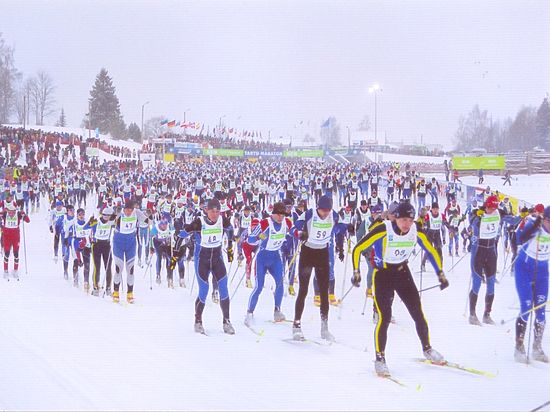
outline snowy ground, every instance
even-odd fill
[[[188,289],[167,290],[164,274],[162,285],[149,288],[150,282],[144,268],[136,268],[135,306],[113,304],[110,299],[90,296],[63,279],[61,262],[55,263],[52,258],[52,237],[47,229],[46,212],[44,208],[31,216],[31,224],[26,227],[27,258],[21,253],[21,281],[0,281],[0,405],[0,410],[55,410],[96,409],[155,410],[163,409],[238,410],[530,410],[550,399],[550,365],[536,363],[526,366],[513,362],[514,333],[513,322],[500,326],[500,320],[512,318],[519,312],[513,278],[502,272],[506,253],[500,253],[497,291],[493,313],[497,326],[470,327],[464,314],[469,284],[469,255],[450,271],[453,261],[445,249],[444,263],[451,286],[445,290],[433,289],[423,294],[424,312],[429,324],[433,346],[452,361],[497,374],[493,379],[446,368],[418,364],[412,360],[422,354],[413,324],[401,301],[396,296],[393,307],[397,323],[390,326],[387,358],[390,371],[407,386],[402,387],[374,375],[372,301],[368,301],[366,314],[362,315],[365,279],[361,288],[352,290],[341,309],[331,307],[330,327],[338,342],[330,346],[282,341],[291,336],[291,323],[270,324],[273,309],[272,282],[269,277],[256,309],[256,328],[264,332],[260,338],[242,324],[250,289],[240,288],[231,304],[232,319],[237,331],[235,337],[222,334],[220,308],[209,301],[203,316],[209,337],[193,333],[193,305],[196,295],[196,284],[192,296]],[[302,321],[305,337],[320,340],[319,310],[312,304],[311,287]],[[343,278],[348,289],[352,265],[336,262],[337,294],[341,295]],[[422,276],[415,274],[418,286],[436,285],[436,277],[431,269]],[[290,319],[294,312],[294,297],[285,296],[282,309]],[[244,268],[240,268],[230,289],[232,293]],[[420,258],[415,258],[410,266],[419,270]],[[544,344],[550,352],[550,340],[547,333]],[[478,316],[484,310],[479,303]]]

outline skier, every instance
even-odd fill
[[[233,262],[233,250],[232,246],[233,228],[229,218],[220,216],[220,202],[216,199],[210,199],[207,204],[206,216],[198,217],[180,231],[174,248],[175,252],[172,262],[172,269],[183,253],[182,243],[193,232],[200,232],[200,248],[197,265],[197,276],[199,291],[195,304],[195,321],[194,328],[195,332],[205,334],[205,330],[202,321],[202,315],[205,305],[209,287],[208,280],[210,273],[216,278],[220,293],[220,305],[223,315],[223,331],[227,334],[234,334],[235,330],[230,321],[230,302],[227,281],[227,273],[222,254],[222,247],[224,230],[228,232],[227,256],[229,262]]]
[[[354,247],[352,256],[354,272],[351,283],[359,288],[361,279],[359,268],[359,263],[362,252],[372,246],[375,252],[374,260],[376,267],[373,275],[374,299],[378,314],[378,321],[375,331],[375,344],[376,352],[375,369],[377,374],[381,376],[389,376],[385,358],[385,349],[387,338],[387,331],[391,318],[391,308],[395,291],[399,295],[415,322],[417,333],[420,339],[424,356],[429,360],[435,363],[445,362],[443,356],[430,345],[428,326],[422,310],[419,294],[408,266],[407,261],[417,243],[422,247],[429,257],[431,263],[437,274],[441,289],[448,288],[449,284],[442,270],[442,264],[439,255],[420,228],[420,224],[414,222],[415,214],[415,208],[407,202],[401,202],[395,211],[396,222],[387,221],[377,225]]]
[[[548,298],[548,281],[549,277],[548,264],[550,260],[550,206],[546,206],[543,215],[536,218],[528,218],[527,223],[522,222],[516,231],[516,238],[519,245],[518,257],[515,261],[515,274],[516,288],[520,302],[520,314],[516,321],[516,337],[515,358],[516,362],[529,363],[523,344],[527,322],[529,318],[529,310],[536,306],[540,306],[535,312],[536,319],[534,329],[533,358],[538,361],[548,363],[549,359],[542,349],[542,341],[545,325],[545,304]]]
[[[62,225],[58,224],[66,213],[67,212],[61,200],[57,200],[55,203],[55,208],[50,212],[49,227],[50,233],[54,234],[54,260],[57,261],[59,244],[61,233],[61,226]]]
[[[113,237],[112,250],[113,258],[115,265],[114,288],[112,296],[115,303],[119,303],[120,297],[119,289],[122,278],[122,272],[126,264],[127,282],[127,302],[131,304],[134,303],[133,289],[134,283],[134,264],[136,252],[137,240],[136,234],[138,223],[148,221],[149,217],[140,210],[135,209],[133,201],[129,201],[125,203],[123,211],[115,220],[115,229]]]
[[[485,281],[487,285],[487,289],[485,299],[485,311],[482,319],[484,323],[494,325],[494,322],[490,316],[495,292],[495,280],[497,261],[497,247],[501,216],[501,212],[498,208],[499,204],[498,197],[493,194],[486,199],[483,206],[472,213],[472,217],[470,223],[472,229],[471,246],[471,258],[472,284],[469,296],[469,307],[470,311],[469,324],[482,326],[475,312],[478,296],[482,281],[482,276],[485,276]]]
[[[303,312],[305,299],[307,295],[312,270],[315,269],[315,273],[319,285],[321,322],[321,335],[323,339],[330,340],[335,339],[328,329],[329,295],[329,249],[331,240],[334,234],[341,243],[336,246],[343,251],[343,232],[347,230],[347,226],[339,223],[339,215],[333,209],[332,197],[321,196],[317,205],[317,210],[310,209],[301,215],[295,225],[296,230],[300,231],[299,237],[304,242],[302,246],[298,265],[299,289],[295,307],[295,315],[293,325],[293,339],[298,340],[305,340],[301,327],[301,317]]]
[[[92,281],[93,281],[93,287],[92,296],[99,296],[99,282],[101,270],[101,261],[103,260],[106,272],[105,287],[105,294],[111,297],[112,265],[111,234],[116,216],[113,208],[107,207],[102,210],[99,220],[91,222],[91,232],[92,254],[94,269]]]
[[[20,229],[21,221],[28,223],[30,223],[30,220],[27,214],[23,211],[18,211],[13,204],[10,202],[5,204],[4,210],[1,216],[0,221],[2,232],[2,236],[4,256],[4,278],[8,279],[9,275],[8,268],[10,253],[13,248],[14,262],[13,278],[19,279],[18,271],[19,267],[19,255],[20,233]]]
[[[266,219],[262,219],[252,232],[248,236],[249,243],[254,244],[259,238],[260,242],[256,259],[256,279],[255,286],[250,296],[248,304],[248,308],[245,320],[245,325],[251,326],[253,321],[253,313],[257,303],[259,296],[263,289],[267,270],[271,274],[275,281],[276,285],[274,295],[275,302],[274,307],[274,322],[281,322],[286,319],[281,310],[281,306],[284,288],[283,283],[283,264],[280,250],[285,240],[293,225],[292,221],[287,216],[285,204],[277,201],[274,205],[271,217]]]

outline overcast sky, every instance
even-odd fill
[[[383,141],[384,132],[390,141],[413,141],[423,134],[425,143],[451,142],[460,114],[465,114],[477,103],[497,118],[514,116],[522,105],[538,106],[550,88],[550,1],[536,1],[324,1],[117,1],[50,1],[0,0],[0,30],[8,44],[15,47],[16,66],[27,76],[43,68],[55,79],[57,105],[65,109],[70,126],[78,127],[86,111],[89,91],[100,68],[105,67],[113,78],[126,122],[141,123],[141,105],[148,100],[144,118],[161,115],[180,121],[188,107],[187,120],[215,125],[222,115],[227,126],[272,132],[271,136],[300,134],[300,121],[317,126],[329,116],[335,115],[344,132],[348,125],[354,130],[364,115],[369,115],[374,130],[374,96],[368,93],[369,86],[378,82],[383,90],[378,93],[378,138]],[[54,124],[59,112],[48,121]]]

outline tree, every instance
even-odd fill
[[[67,123],[66,122],[66,117],[64,112],[64,108],[62,107],[61,111],[60,116],[56,124],[56,126],[61,127],[66,127]]]
[[[36,125],[44,125],[44,119],[54,112],[53,107],[55,101],[53,95],[55,88],[53,81],[49,74],[44,71],[39,71],[35,78],[31,79],[30,84],[30,97],[35,113]]]
[[[85,126],[92,129],[99,128],[101,133],[110,133],[115,138],[125,138],[126,132],[126,127],[120,109],[120,105],[112,79],[105,68],[102,68],[97,76],[94,84],[90,92],[89,105],[89,112],[83,122]]]
[[[330,118],[321,125],[321,130],[320,135],[322,144],[328,146],[328,147],[333,146],[337,146],[341,144],[340,135],[340,126],[337,121],[336,118],[331,116]]]
[[[467,150],[475,148],[484,148],[488,150],[494,150],[496,146],[493,133],[491,133],[491,122],[487,110],[481,111],[478,105],[475,105],[467,117],[461,116],[459,120],[459,126],[455,136],[456,148],[460,150]]]
[[[141,142],[141,131],[139,127],[136,123],[132,122],[128,127],[127,135],[128,139],[132,140],[136,142]]]
[[[0,34],[0,123],[5,123],[9,122],[10,116],[14,108],[16,93],[16,85],[21,76],[19,72],[15,67],[14,48],[10,47],[6,45],[1,33]]]
[[[537,110],[533,107],[522,107],[511,125],[510,125],[508,138],[509,140],[510,148],[525,150],[530,150],[537,145],[536,123],[537,117]]]
[[[365,115],[362,120],[357,127],[357,131],[369,131],[371,127],[370,123],[370,119],[368,115]]]
[[[159,137],[162,133],[162,127],[161,122],[167,117],[163,116],[157,116],[149,119],[145,122],[144,127],[144,131],[143,135],[144,139],[148,139],[155,138]]]
[[[537,109],[536,126],[536,130],[537,140],[539,145],[546,148],[550,148],[550,105],[548,101],[548,97],[545,97],[538,110]]]

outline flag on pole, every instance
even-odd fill
[[[176,122],[177,121],[173,120],[169,122],[168,121],[167,125],[169,128],[174,127],[176,126]]]
[[[168,123],[169,122],[166,118],[164,121],[163,119],[160,123],[160,125],[164,125]]]

